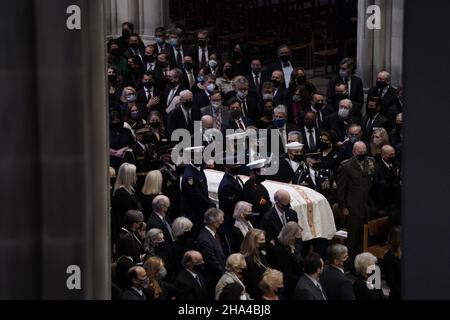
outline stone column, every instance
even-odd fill
[[[110,295],[110,255],[108,183],[108,143],[106,79],[106,55],[103,1],[81,0],[17,0],[8,4],[8,10],[0,11],[0,30],[7,30],[2,36],[9,49],[0,51],[0,84],[9,93],[4,96],[4,105],[14,111],[13,116],[4,119],[0,131],[4,137],[0,168],[2,197],[2,211],[0,225],[0,298],[27,299],[107,299]],[[79,6],[81,10],[81,30],[68,30],[66,26],[67,8],[73,5]],[[74,265],[81,269],[81,290],[70,290],[67,286],[67,268]]]
[[[357,73],[362,77],[365,88],[370,88],[375,82],[377,73],[382,70],[386,70],[391,72],[392,84],[396,86],[401,83],[402,75],[403,45],[404,0],[359,0],[358,29],[357,60],[358,69]],[[371,5],[376,5],[380,7],[381,11],[381,30],[372,30],[368,29],[366,24],[369,17],[366,10]]]
[[[140,28],[142,37],[144,42],[154,39],[154,30],[158,27],[164,26],[168,23],[164,14],[166,7],[168,7],[168,0],[139,0],[140,16]]]

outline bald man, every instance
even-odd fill
[[[354,256],[362,252],[363,238],[363,227],[369,217],[369,197],[373,181],[375,170],[375,160],[367,155],[367,147],[365,143],[361,142],[355,142],[353,149],[353,157],[343,162],[338,169],[337,180],[337,191],[339,207],[342,215],[347,216],[348,232],[347,245],[352,256]]]
[[[275,203],[273,207],[263,218],[261,224],[261,229],[265,231],[266,235],[266,241],[273,242],[277,238],[279,234],[282,229],[288,222],[293,221],[298,223],[298,218],[297,214],[291,207],[291,198],[290,193],[284,190],[280,190],[275,193],[274,197]]]
[[[400,221],[400,210],[401,188],[401,174],[400,165],[396,158],[396,151],[392,146],[386,145],[382,147],[381,155],[382,159],[376,166],[374,182],[373,195],[375,205],[378,215],[387,215],[393,218],[397,225]]]
[[[370,101],[371,97],[377,96],[381,98],[382,102],[381,108],[380,112],[383,116],[388,117],[388,113],[391,107],[395,106],[398,101],[397,97],[398,93],[397,89],[391,86],[391,76],[389,72],[385,71],[378,72],[376,85],[369,90],[368,95],[367,101]]]
[[[205,263],[201,253],[197,251],[187,251],[184,255],[181,263],[183,268],[178,275],[174,283],[175,287],[176,295],[177,300],[185,301],[186,300],[192,301],[193,300],[207,300],[206,282],[203,275]]]

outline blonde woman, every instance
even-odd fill
[[[371,138],[370,145],[370,155],[375,158],[377,162],[382,159],[381,158],[381,153],[382,147],[386,145],[390,145],[389,135],[385,128],[378,128],[373,131]]]
[[[268,269],[263,275],[261,280],[259,286],[263,293],[262,300],[280,300],[279,292],[284,286],[283,273],[277,270],[273,269]]]
[[[233,254],[239,252],[242,242],[247,233],[252,229],[253,229],[253,225],[251,224],[250,220],[252,216],[252,204],[244,201],[241,201],[236,204],[234,209],[233,216],[235,223],[232,229],[229,241],[230,241],[230,247]]]
[[[140,200],[145,218],[145,221],[147,221],[153,211],[152,206],[153,199],[157,196],[162,194],[161,189],[162,191],[162,184],[163,178],[161,173],[158,169],[150,172],[146,176],[144,184],[142,188],[140,196]]]
[[[264,230],[258,229],[252,229],[247,232],[242,243],[240,252],[245,258],[247,266],[246,275],[244,278],[244,283],[248,293],[253,299],[261,299],[262,293],[258,286],[262,276],[268,267],[266,256],[266,250],[267,244]]]
[[[138,198],[135,191],[135,187],[137,179],[136,172],[136,166],[128,163],[124,163],[119,168],[114,186],[112,198],[111,202],[112,206],[112,215],[111,220],[113,237],[113,241],[115,241],[120,232],[120,230],[123,224],[123,219],[127,211],[132,210],[140,210],[140,206]]]
[[[297,242],[301,241],[302,235],[302,229],[297,222],[290,221],[283,228],[275,241],[275,245],[269,247],[268,254],[268,260],[270,267],[274,268],[283,272],[284,278],[285,293],[284,297],[287,299],[293,299],[294,297],[295,287],[302,274],[301,270],[303,266],[301,252],[301,250],[297,250],[296,246]]]

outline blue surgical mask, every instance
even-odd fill
[[[127,102],[135,102],[136,100],[136,95],[132,94],[134,95],[130,95],[126,97]]]
[[[173,46],[178,46],[179,44],[179,40],[177,39],[170,39],[170,44]]]
[[[134,121],[135,120],[139,119],[139,112],[137,111],[135,112],[131,112],[131,117]]]
[[[206,88],[206,90],[210,93],[212,93],[215,89],[215,84],[209,84]]]
[[[200,75],[197,77],[197,81],[200,83],[202,83],[204,80],[204,76]]]
[[[275,126],[279,128],[285,127],[283,126],[286,124],[286,120],[284,119],[276,119],[275,122]]]
[[[242,100],[246,98],[248,93],[245,91],[238,91],[237,93],[237,97]]]
[[[156,37],[155,39],[156,43],[160,46],[164,44],[164,40],[160,37]]]

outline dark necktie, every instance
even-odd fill
[[[181,49],[176,49],[177,51],[177,63],[178,67],[182,68],[183,66],[183,62],[182,58]]]
[[[204,288],[203,287],[202,283],[198,275],[195,277],[195,278],[197,282],[200,287],[200,288]]]
[[[316,149],[316,145],[314,137],[313,131],[311,128],[309,131],[308,129],[309,135],[309,148],[310,150],[314,150]]]
[[[255,79],[256,91],[259,96],[260,83],[259,79],[259,75],[255,75]]]
[[[206,66],[206,49],[204,48],[202,48],[201,62],[200,67],[202,69],[204,69]]]
[[[327,301],[326,296],[323,290],[322,289],[321,285],[318,283],[317,282],[317,287],[320,291],[325,301],[326,299]]]
[[[246,100],[243,100],[242,103],[243,108],[243,112],[244,116],[247,116],[248,112],[248,110]]]
[[[286,68],[290,66],[290,63],[289,62],[285,62],[284,64],[283,62],[283,67]]]

